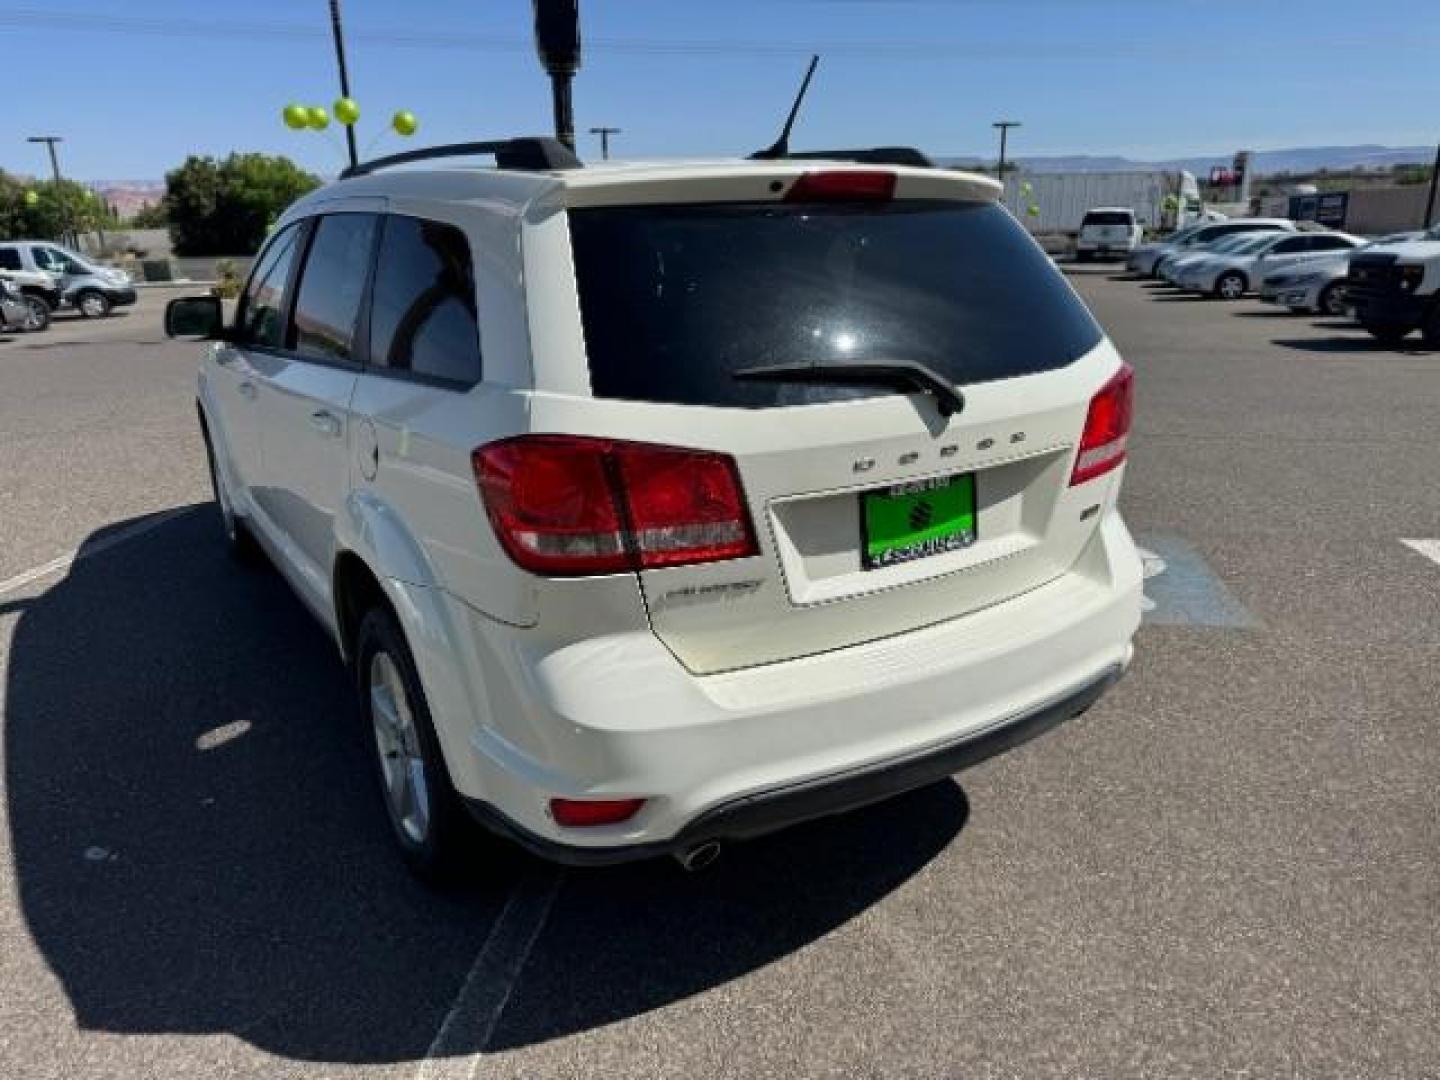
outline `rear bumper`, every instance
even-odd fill
[[[1085,712],[1121,677],[1125,666],[1117,664],[1064,693],[1060,698],[996,722],[937,747],[891,759],[742,796],[707,810],[670,839],[602,847],[579,846],[532,833],[483,800],[466,799],[467,806],[478,821],[542,858],[565,865],[582,866],[610,865],[670,854],[679,855],[705,842],[749,839],[821,817],[847,812],[933,783],[1018,746]]]
[[[450,598],[446,621],[467,631],[452,653],[469,651],[464,672],[438,672],[419,649],[422,674],[455,786],[482,820],[541,854],[571,864],[621,861],[688,847],[704,839],[745,837],[869,802],[924,784],[1024,741],[1087,708],[1128,662],[1140,618],[1141,565],[1127,529],[1112,509],[1071,571],[1025,594],[944,623],[817,655],[714,675],[693,676],[648,629],[551,643],[541,631],[499,625]],[[623,825],[562,829],[549,816],[550,798],[643,798],[641,813]]]

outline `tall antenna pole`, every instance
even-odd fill
[[[751,155],[751,160],[774,160],[786,158],[789,153],[789,139],[795,122],[820,59],[819,54],[813,54],[799,90],[782,129],[780,136],[772,146]]]
[[[350,90],[341,19],[339,0],[329,0],[329,9],[338,69],[341,94],[342,98],[350,98],[351,94]],[[353,124],[344,124],[345,130],[349,161],[352,168],[358,165],[358,157]]]

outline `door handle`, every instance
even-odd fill
[[[331,436],[338,436],[341,431],[341,420],[328,410],[321,409],[312,413],[310,419],[312,426],[324,435]]]
[[[238,384],[238,390],[242,397],[253,401],[257,395],[257,389],[254,383],[249,380],[244,380]]]

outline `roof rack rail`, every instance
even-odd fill
[[[380,169],[411,162],[443,158],[493,154],[498,169],[521,171],[548,171],[583,168],[582,163],[564,143],[550,137],[518,137],[506,140],[448,144],[408,151],[356,164],[341,172],[340,178],[344,179],[366,175]]]
[[[787,159],[832,160],[849,161],[868,164],[882,164],[921,167],[934,167],[934,162],[918,149],[901,146],[792,152],[783,155]]]

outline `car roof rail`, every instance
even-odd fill
[[[933,168],[934,162],[918,149],[901,146],[881,147],[790,152],[783,156],[787,159],[816,160],[838,160],[869,164],[882,164]]]
[[[568,146],[556,139],[547,137],[517,137],[505,140],[448,144],[398,153],[354,165],[341,172],[340,179],[364,176],[380,169],[413,162],[445,158],[493,154],[498,169],[520,171],[551,171],[583,168],[583,164]]]

